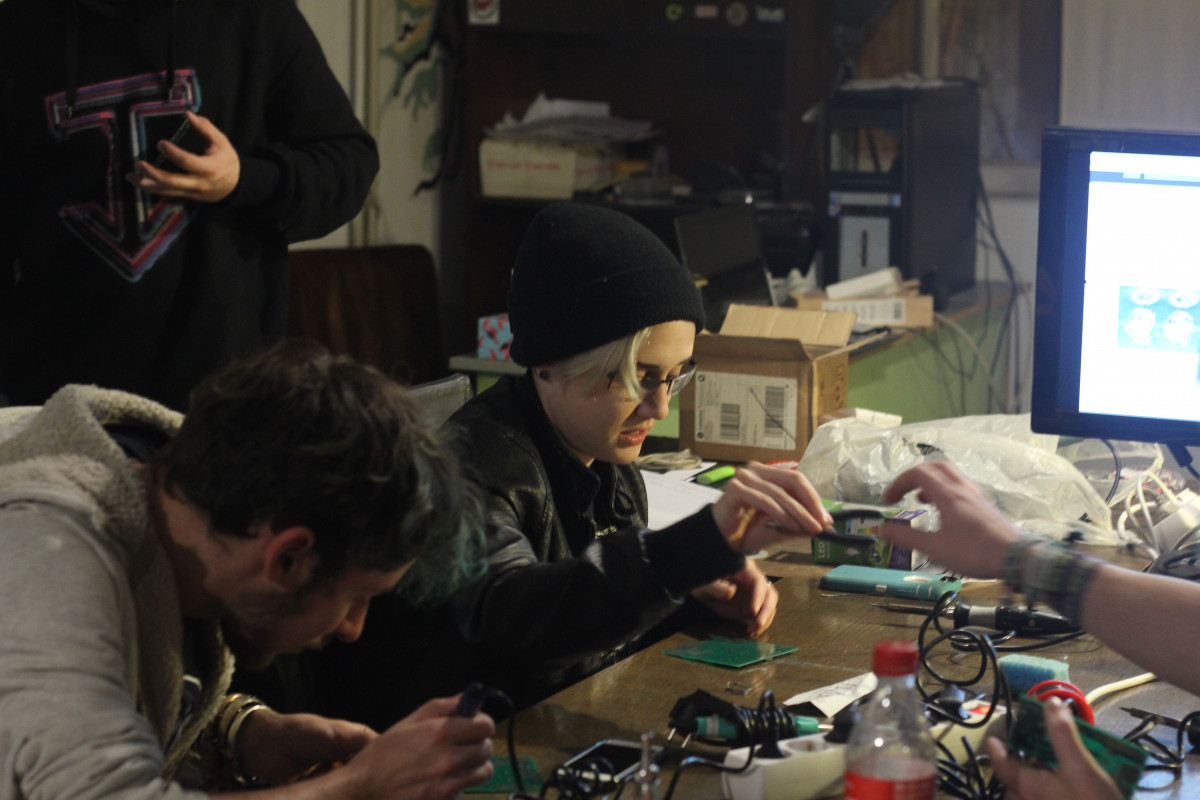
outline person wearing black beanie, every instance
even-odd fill
[[[588,351],[657,324],[677,320],[693,322],[697,333],[704,328],[705,314],[700,294],[689,273],[660,239],[630,217],[601,207],[572,204],[552,205],[537,215],[525,234],[516,257],[507,299],[512,341],[509,356],[519,364],[529,367],[550,363]]]
[[[667,415],[669,401],[694,374],[693,345],[704,324],[703,304],[691,277],[661,240],[630,217],[602,207],[564,203],[547,206],[530,223],[516,257],[508,297],[513,359],[527,368],[523,375],[505,377],[465,405],[449,421],[460,437],[461,457],[485,492],[489,570],[479,583],[457,596],[446,614],[455,625],[424,624],[419,635],[399,632],[414,625],[413,609],[392,611],[377,602],[360,640],[344,654],[372,665],[365,675],[386,675],[389,686],[363,685],[359,707],[329,709],[330,713],[381,726],[426,696],[456,691],[472,680],[505,690],[522,708],[681,624],[680,608],[708,609],[743,625],[748,636],[762,633],[773,619],[778,596],[757,566],[743,555],[787,535],[813,535],[831,523],[813,487],[799,472],[754,464],[738,470],[719,502],[669,527],[647,531],[648,507],[644,483],[634,461],[653,425]],[[414,675],[411,641],[420,637],[427,662]],[[399,690],[410,695],[408,703],[387,705]]]

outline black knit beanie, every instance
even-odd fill
[[[550,205],[535,217],[526,232],[515,260],[507,302],[512,339],[510,355],[516,363],[529,367],[550,363],[587,351],[659,323],[681,320],[694,322],[699,333],[706,319],[700,294],[690,275],[661,240],[629,216],[602,207],[569,203]]]

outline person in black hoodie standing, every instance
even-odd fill
[[[293,0],[6,0],[0,3],[0,396],[0,403],[39,404],[64,383],[93,383],[134,392],[180,409],[198,378],[235,357],[261,349],[285,335],[288,243],[326,235],[360,211],[379,166],[375,142],[364,130]]]

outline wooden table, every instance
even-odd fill
[[[870,671],[872,644],[883,637],[915,640],[924,616],[885,610],[880,597],[834,593],[818,588],[818,579],[829,568],[812,564],[810,554],[781,550],[759,560],[780,593],[779,612],[764,640],[799,647],[795,653],[755,666],[731,670],[663,655],[661,650],[708,636],[733,633],[716,629],[678,633],[570,687],[515,716],[516,754],[534,757],[544,777],[570,756],[603,737],[637,741],[643,732],[652,731],[660,744],[666,740],[669,711],[678,699],[700,688],[739,705],[756,706],[764,690],[772,689],[778,701]],[[1069,666],[1069,679],[1085,692],[1145,672],[1088,635],[1030,654],[1065,661]],[[1136,721],[1119,708],[1128,704],[1179,718],[1200,707],[1200,700],[1173,687],[1155,683],[1097,701],[1097,725],[1123,735]],[[722,797],[720,777],[715,771],[699,768],[686,770],[674,797],[707,800]],[[1137,795],[1156,798],[1200,798],[1200,770],[1189,756],[1183,779],[1171,782],[1160,774],[1154,781],[1168,788]],[[969,584],[963,593],[979,601],[997,595],[1001,588],[994,583]],[[723,751],[691,744],[688,754],[722,757]],[[496,739],[496,754],[507,753],[505,722],[500,724]],[[673,771],[663,768],[664,791]],[[942,663],[955,656],[947,644]]]

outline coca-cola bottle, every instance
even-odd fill
[[[937,781],[937,752],[916,686],[916,673],[919,652],[916,643],[896,640],[886,640],[876,643],[873,653],[873,670],[878,680],[877,687],[867,700],[846,744],[845,800],[934,800]]]

